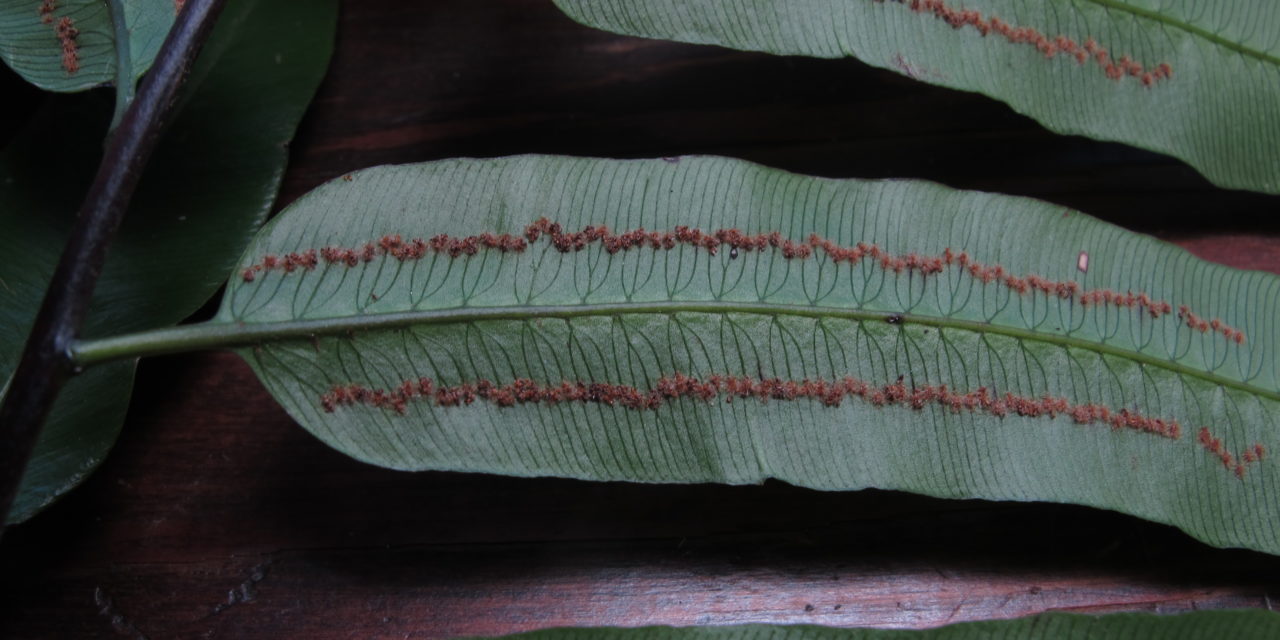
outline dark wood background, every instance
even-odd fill
[[[1206,547],[1173,529],[1106,512],[1070,506],[938,500],[892,492],[821,493],[772,482],[752,487],[628,485],[438,473],[405,474],[365,466],[324,447],[291,421],[234,355],[206,354],[145,360],[124,434],[109,460],[83,487],[33,521],[7,532],[0,549],[3,584],[0,636],[18,638],[88,637],[213,638],[442,638],[566,625],[718,624],[760,622],[912,627],[1060,610],[1094,612],[1272,606],[1280,597],[1280,558]],[[1123,146],[1051,134],[994,100],[928,86],[855,62],[777,57],[613,36],[575,25],[545,0],[346,1],[331,71],[297,137],[279,205],[344,172],[377,164],[534,152],[623,157],[721,153],[813,175],[926,178],[954,186],[1028,195],[1057,202],[1177,242],[1209,260],[1280,273],[1280,198],[1214,189],[1181,162]]]

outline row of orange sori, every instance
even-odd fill
[[[42,0],[38,11],[41,21],[45,24],[52,24],[56,36],[61,47],[62,54],[61,59],[64,70],[69,74],[75,74],[80,68],[78,52],[79,46],[77,42],[79,32],[72,17],[63,15],[55,20],[54,12],[57,8],[56,0]]]
[[[1117,430],[1130,429],[1174,440],[1181,438],[1182,428],[1177,420],[1147,416],[1129,409],[1113,410],[1097,403],[1075,404],[1063,397],[1045,396],[1038,397],[993,393],[984,387],[970,392],[951,391],[946,385],[907,386],[900,381],[878,386],[848,376],[838,380],[811,379],[791,380],[713,374],[703,379],[678,373],[660,378],[652,389],[643,390],[633,386],[598,382],[568,381],[545,385],[524,377],[502,385],[484,379],[455,385],[439,385],[427,377],[404,381],[393,389],[375,389],[358,384],[336,385],[320,396],[320,406],[330,414],[341,408],[358,405],[391,410],[403,415],[412,401],[425,401],[440,407],[466,406],[482,401],[502,407],[530,404],[591,403],[637,410],[656,410],[672,399],[688,398],[703,401],[749,399],[761,402],[807,399],[819,401],[827,407],[838,407],[847,399],[858,399],[876,406],[905,406],[919,411],[933,404],[957,412],[980,412],[999,417],[1014,415],[1030,417],[1070,417],[1076,424],[1105,424]],[[1267,451],[1261,443],[1254,443],[1238,456],[1229,453],[1220,438],[1213,437],[1207,426],[1200,428],[1197,439],[1202,448],[1218,458],[1224,468],[1243,479],[1249,466],[1262,461]]]
[[[1201,428],[1197,435],[1197,441],[1205,450],[1218,457],[1224,467],[1234,472],[1237,477],[1243,478],[1249,466],[1262,461],[1266,455],[1266,448],[1260,443],[1255,443],[1249,447],[1238,457],[1227,451],[1222,440],[1212,435],[1208,428]]]
[[[885,385],[873,385],[849,376],[836,380],[814,379],[792,380],[715,375],[703,379],[678,373],[660,378],[652,389],[643,390],[633,386],[596,382],[570,381],[544,385],[525,378],[501,385],[485,380],[455,385],[436,385],[431,378],[410,379],[393,389],[371,389],[358,384],[334,386],[319,399],[325,412],[357,404],[391,409],[403,415],[413,399],[424,399],[438,406],[459,406],[482,400],[503,407],[533,403],[590,402],[636,410],[655,410],[671,399],[691,398],[703,401],[745,399],[760,401],[810,399],[832,407],[840,406],[846,399],[857,398],[876,406],[903,405],[918,410],[935,404],[957,412],[981,412],[1001,417],[1012,414],[1031,417],[1064,415],[1081,424],[1102,423],[1117,429],[1133,429],[1177,440],[1182,433],[1178,421],[1146,416],[1128,409],[1112,410],[1100,404],[1074,404],[1062,397],[1028,397],[1011,393],[997,394],[983,387],[969,392],[952,391],[945,385],[908,386],[900,381]]]
[[[1012,25],[995,16],[985,17],[980,11],[959,9],[950,6],[943,0],[894,0],[920,13],[928,13],[946,22],[954,28],[972,27],[983,36],[995,33],[1014,43],[1032,45],[1047,58],[1052,58],[1061,53],[1074,57],[1081,65],[1093,58],[1108,78],[1119,80],[1127,75],[1139,79],[1143,85],[1149,87],[1172,76],[1172,66],[1163,62],[1149,69],[1126,55],[1114,60],[1106,49],[1090,37],[1082,45],[1067,35],[1049,36],[1032,27]]]
[[[687,245],[714,254],[726,246],[734,258],[741,251],[777,251],[786,259],[808,259],[820,252],[836,263],[857,264],[867,258],[886,271],[933,276],[954,267],[985,284],[997,283],[1021,295],[1034,292],[1075,301],[1082,306],[1109,306],[1142,310],[1155,319],[1174,312],[1172,304],[1143,293],[1083,288],[1075,281],[1056,281],[1035,275],[1017,276],[1000,265],[986,265],[971,258],[966,252],[947,249],[940,255],[932,256],[910,253],[895,255],[875,245],[862,242],[847,247],[813,233],[803,242],[785,239],[778,231],[750,234],[734,228],[723,228],[708,232],[682,225],[668,231],[656,231],[640,228],[614,233],[606,225],[587,225],[578,231],[566,231],[562,226],[543,217],[526,226],[522,235],[486,233],[466,236],[437,235],[427,240],[416,238],[407,241],[398,234],[390,234],[356,248],[330,246],[280,255],[268,254],[242,272],[243,280],[252,283],[260,272],[312,270],[322,263],[354,267],[386,255],[401,261],[418,260],[437,253],[454,257],[474,255],[483,249],[517,253],[525,251],[531,243],[544,239],[561,253],[577,252],[597,243],[610,253],[640,249],[669,250]],[[1205,320],[1183,304],[1177,313],[1187,326],[1202,333],[1214,332],[1238,344],[1245,343],[1245,333],[1218,320]]]

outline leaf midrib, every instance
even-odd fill
[[[1152,10],[1136,7],[1117,0],[1083,0],[1086,2],[1149,19],[1184,31],[1203,38],[1217,45],[1274,65],[1280,66],[1280,58],[1252,48],[1240,43],[1225,38],[1205,29]]]
[[[487,320],[527,320],[541,318],[571,318],[643,314],[708,313],[715,314],[738,313],[763,315],[886,321],[900,319],[902,323],[1003,335],[1019,339],[1081,349],[1122,358],[1280,402],[1280,392],[1224,377],[1176,362],[1118,347],[1079,338],[975,321],[916,314],[843,308],[765,303],[710,301],[662,301],[560,305],[480,307],[394,312],[330,318],[250,323],[220,320],[75,343],[71,349],[76,363],[85,366],[121,359],[199,350],[256,346],[271,341],[307,339],[323,335],[348,334],[355,331],[403,328],[421,325],[464,323]]]

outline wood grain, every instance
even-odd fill
[[[7,533],[0,548],[1,637],[436,638],[502,633],[559,625],[713,624],[770,622],[912,627],[1064,609],[1089,612],[1271,606],[1280,596],[1280,559],[1247,552],[1211,549],[1172,529],[1107,512],[1062,505],[937,500],[892,492],[821,493],[773,482],[751,487],[634,485],[437,473],[405,474],[364,466],[330,450],[292,423],[234,355],[202,354],[145,361],[123,439],[93,479],[39,518]],[[1279,198],[1214,189],[1182,163],[1128,147],[1051,134],[991,99],[926,86],[855,62],[781,58],[613,36],[576,26],[544,0],[438,0],[427,3],[368,0],[345,3],[332,70],[295,142],[280,205],[334,176],[374,164],[534,152],[625,157],[717,153],[822,176],[923,177],[954,186],[1036,196],[1170,239],[1209,260],[1280,273]]]

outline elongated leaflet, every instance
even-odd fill
[[[266,338],[244,354],[289,412],[326,442],[365,461],[403,469],[441,469],[652,482],[756,482],[769,477],[819,489],[894,488],[938,495],[1080,502],[1175,524],[1212,543],[1280,551],[1280,506],[1265,498],[1280,489],[1270,452],[1280,445],[1280,372],[1275,359],[1280,281],[1268,274],[1236,272],[1196,260],[1181,250],[1045,204],[914,183],[814,179],[718,158],[637,161],[527,157],[456,161],[364,171],[325,186],[276,219],[240,262],[218,320]]]

